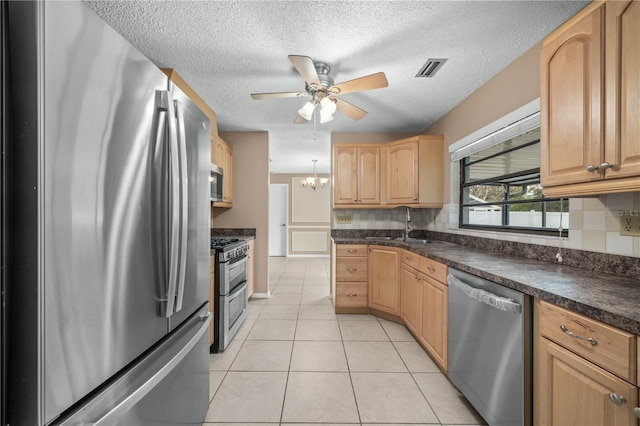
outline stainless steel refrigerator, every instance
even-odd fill
[[[7,46],[8,110],[10,129],[3,165],[9,177],[3,192],[6,305],[6,365],[7,389],[3,395],[8,425],[162,425],[201,424],[208,405],[209,247],[209,201],[210,123],[206,117],[158,68],[81,2],[15,2],[7,3],[8,42]]]

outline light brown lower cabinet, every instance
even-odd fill
[[[369,295],[369,307],[391,314],[395,316],[400,316],[400,258],[401,248],[378,246],[370,246],[368,252],[368,273]]]
[[[543,337],[539,337],[538,342],[539,346],[537,354],[536,370],[537,374],[536,409],[534,425],[552,425],[637,426],[638,421],[632,409],[638,405],[638,388]]]
[[[334,308],[337,313],[342,313],[355,312],[368,309],[367,268],[368,264],[367,257],[367,245],[338,245],[332,244],[332,250],[334,253],[334,260],[332,268],[332,287]]]
[[[401,317],[406,327],[412,332],[442,370],[446,372],[447,368],[448,294],[448,286],[431,277],[434,276],[446,276],[446,265],[413,254],[405,250],[402,256],[403,260],[401,278]],[[418,270],[410,265],[420,265]],[[429,260],[428,264],[424,261]]]
[[[637,351],[639,342],[637,336],[553,304],[536,299],[534,303],[534,330],[536,334],[534,344],[534,424],[545,426],[583,425],[604,426],[638,426],[638,417],[634,410],[638,405]]]
[[[405,324],[405,326],[417,336],[421,336],[422,330],[422,306],[423,302],[421,281],[417,270],[403,263],[402,265],[401,284],[401,293],[402,297],[401,310],[401,317]]]
[[[422,293],[422,313],[421,317],[422,323],[421,328],[420,339],[427,349],[436,363],[446,372],[448,367],[447,358],[448,305],[448,287],[445,285],[423,274],[420,273]]]

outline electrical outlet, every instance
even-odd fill
[[[340,224],[351,224],[352,220],[352,216],[348,215],[340,215],[342,216],[337,216],[337,223]]]
[[[640,236],[640,213],[635,215],[627,215],[620,217],[620,235],[633,236]]]

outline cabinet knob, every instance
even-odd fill
[[[633,411],[636,416],[636,417],[640,418],[640,407],[635,407],[633,410]]]
[[[418,197],[414,197],[413,201],[414,199],[414,201],[418,201]]]
[[[347,271],[352,273],[357,271],[357,268],[353,268],[347,267],[346,269]]]
[[[408,256],[406,256],[405,259],[409,262],[413,261],[412,260],[412,258]]]
[[[612,392],[609,395],[609,399],[616,405],[622,405],[627,400],[622,396],[615,394],[617,393]]]
[[[605,170],[613,167],[614,165],[607,162],[605,162],[600,165],[600,169]]]
[[[358,295],[355,293],[349,293],[345,295],[348,297],[355,297]]]
[[[590,165],[585,169],[589,172],[594,172],[598,170],[599,168],[599,166],[594,165]]]
[[[347,252],[349,253],[353,253],[351,254],[357,253],[357,250],[355,249],[348,249]]]
[[[432,273],[434,273],[436,271],[435,268],[431,267],[432,266],[427,266],[428,271]]]

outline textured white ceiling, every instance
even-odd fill
[[[86,1],[100,16],[159,66],[175,68],[216,112],[219,130],[256,130],[269,132],[271,171],[278,173],[308,173],[312,168],[312,159],[318,159],[318,172],[328,172],[330,165],[330,132],[335,131],[361,131],[422,132],[515,59],[586,5],[585,1],[164,1]],[[304,91],[304,82],[287,58],[289,54],[304,55],[329,64],[336,83],[381,71],[387,75],[389,88],[343,95],[343,99],[368,111],[369,115],[356,122],[336,112],[334,121],[314,127],[312,123],[293,125],[296,113],[307,99],[293,98],[252,101],[250,94],[256,92]],[[434,78],[414,78],[428,58],[445,58],[449,59]]]

